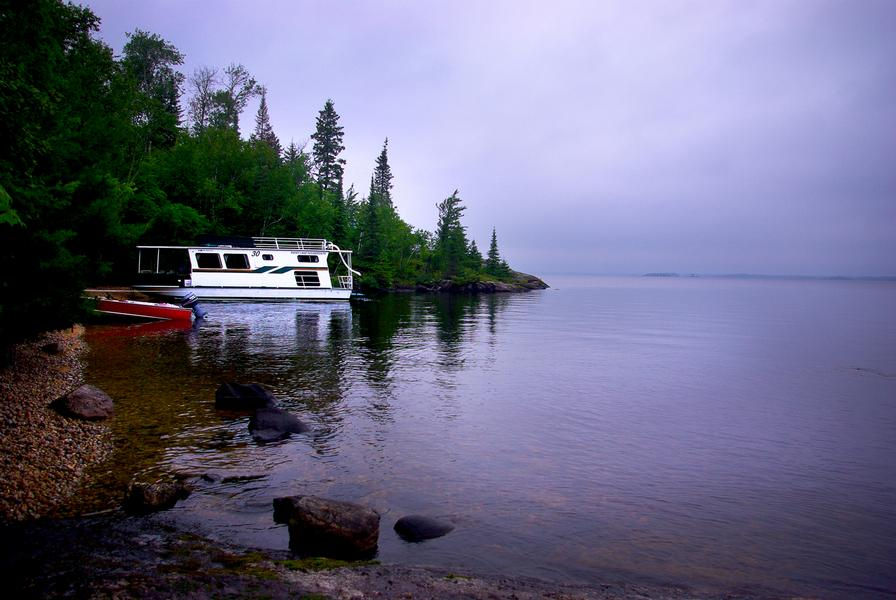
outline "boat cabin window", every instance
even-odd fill
[[[274,259],[273,255],[271,254],[263,254],[262,256],[263,260],[270,261]]]
[[[294,271],[297,286],[302,287],[320,287],[320,280],[317,272],[311,271]]]
[[[303,263],[318,263],[320,258],[316,255],[297,255],[298,262]]]
[[[249,262],[247,254],[234,254],[224,253],[224,259],[227,269],[249,269]]]
[[[196,259],[198,267],[204,269],[220,269],[221,267],[220,255],[216,253],[196,253]]]
[[[168,248],[140,248],[138,251],[138,273],[145,273],[173,275],[187,275],[190,271],[190,265],[188,252],[184,249]]]

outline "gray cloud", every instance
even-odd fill
[[[272,121],[281,140],[307,141],[324,100],[333,98],[346,130],[347,180],[364,193],[378,149],[388,135],[398,211],[413,225],[432,229],[436,219],[435,204],[458,187],[467,204],[469,231],[484,247],[493,224],[511,264],[530,271],[629,272],[655,271],[838,274],[896,274],[896,60],[896,4],[889,2],[774,1],[762,2],[595,3],[563,2],[210,3],[92,1],[87,4],[103,19],[102,37],[119,51],[126,32],[138,27],[163,35],[187,54],[186,73],[198,66],[243,62],[268,89]]]

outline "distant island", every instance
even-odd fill
[[[896,276],[843,276],[839,275],[823,276],[799,275],[779,275],[757,274],[742,273],[734,274],[693,274],[683,275],[678,273],[668,272],[653,272],[644,274],[641,277],[653,277],[674,278],[679,277],[702,278],[729,279],[763,279],[786,280],[845,280],[849,281],[853,280],[858,281],[896,281]]]

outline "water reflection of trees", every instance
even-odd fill
[[[415,379],[423,385],[433,378],[436,389],[449,387],[472,356],[483,360],[481,341],[494,345],[500,328],[499,317],[510,299],[497,295],[389,295],[375,300],[341,305],[253,304],[211,305],[211,317],[194,329],[156,331],[91,328],[88,333],[91,351],[89,380],[110,392],[116,399],[116,419],[111,423],[119,451],[117,458],[123,468],[112,470],[124,476],[138,470],[164,469],[171,456],[186,452],[196,456],[221,452],[250,442],[243,426],[233,427],[234,417],[214,411],[214,390],[224,381],[259,382],[271,388],[286,409],[312,417],[316,431],[307,443],[324,456],[339,450],[340,436],[356,407],[372,421],[386,423],[394,419],[395,393],[406,391]],[[119,490],[127,482],[123,479],[106,488]]]

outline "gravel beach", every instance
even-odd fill
[[[11,363],[0,370],[0,448],[0,521],[8,522],[54,515],[64,511],[66,502],[84,482],[85,470],[90,466],[103,460],[112,450],[111,436],[106,425],[61,416],[50,405],[53,401],[83,384],[83,366],[81,359],[85,344],[82,338],[83,327],[76,326],[70,329],[48,333],[33,341],[21,344],[15,350]]]

